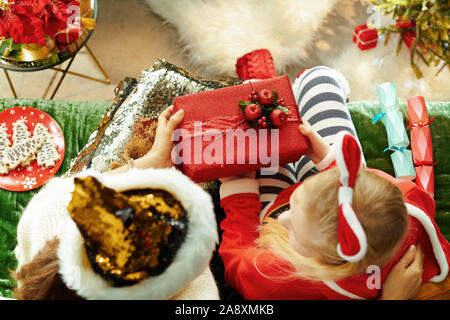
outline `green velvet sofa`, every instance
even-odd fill
[[[61,175],[68,170],[70,163],[87,141],[91,133],[96,127],[111,103],[102,102],[56,101],[25,99],[0,99],[0,111],[13,107],[22,106],[28,106],[40,109],[51,115],[59,124],[63,131],[66,143],[66,151],[64,161],[57,175]],[[437,210],[436,215],[436,221],[445,237],[450,241],[450,161],[450,102],[428,103],[429,114],[435,118],[431,126],[433,145],[434,159],[438,161],[435,167],[435,185]],[[7,297],[13,297],[13,291],[15,283],[10,276],[10,270],[14,270],[17,264],[14,254],[14,250],[16,243],[16,228],[22,212],[31,198],[39,189],[26,192],[10,192],[0,189],[0,296]],[[387,145],[387,139],[384,127],[381,122],[372,125],[371,119],[378,111],[378,102],[355,102],[348,105],[369,167],[377,168],[393,174],[393,167],[389,156],[390,152],[383,152]],[[227,300],[240,298],[238,294],[227,285],[223,278],[223,266],[217,252],[211,262],[212,269],[217,281],[222,299]],[[403,103],[403,108],[406,127],[406,105]],[[218,223],[224,216],[217,214]]]

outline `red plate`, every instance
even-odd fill
[[[54,167],[50,168],[40,167],[35,159],[28,167],[19,167],[11,172],[7,175],[0,175],[0,188],[12,191],[28,191],[39,187],[49,180],[59,169],[64,158],[65,150],[65,140],[61,129],[56,121],[46,113],[38,109],[27,107],[18,107],[8,109],[0,113],[0,126],[5,127],[12,145],[13,123],[23,118],[32,136],[34,128],[37,123],[43,124],[49,131],[52,136],[54,141],[57,146],[57,150],[61,157]]]

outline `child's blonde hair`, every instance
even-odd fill
[[[302,187],[304,192],[307,196],[301,199],[296,199],[297,205],[301,207],[302,211],[315,226],[321,236],[317,239],[309,239],[309,249],[317,253],[318,257],[312,258],[303,256],[290,245],[288,230],[272,218],[260,227],[260,236],[256,241],[258,246],[271,249],[275,254],[291,263],[296,271],[290,276],[318,281],[325,280],[337,280],[363,272],[371,265],[382,266],[391,260],[406,233],[408,222],[406,209],[402,193],[396,186],[385,179],[363,168],[359,170],[353,193],[353,207],[366,234],[368,245],[367,253],[363,259],[358,262],[349,262],[342,259],[337,252],[337,223],[339,208],[338,204],[339,168],[334,168],[308,178]]]

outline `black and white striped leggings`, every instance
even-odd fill
[[[345,130],[357,138],[357,134],[348,109],[346,105],[346,99],[339,75],[332,69],[323,66],[319,66],[305,71],[293,84],[293,90],[296,101],[299,108],[301,117],[309,122],[314,130],[330,145],[334,143],[335,135],[339,132]],[[288,187],[318,172],[313,162],[307,157],[303,156],[296,162],[281,166],[275,175],[262,175],[258,171],[256,177],[259,182],[260,200],[262,204],[261,221],[265,215],[266,212],[272,205],[279,193]]]

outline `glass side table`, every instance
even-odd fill
[[[105,84],[110,84],[111,80],[92,51],[88,46],[87,43],[92,34],[95,29],[89,30],[82,27],[82,33],[78,39],[63,50],[49,56],[43,59],[31,61],[16,60],[6,57],[0,57],[0,66],[4,71],[6,77],[12,92],[15,98],[18,97],[8,71],[19,72],[31,72],[49,69],[54,70],[55,72],[52,77],[49,84],[42,97],[44,99],[47,95],[56,78],[59,71],[62,75],[49,99],[53,99],[58,91],[67,74],[69,74]],[[73,72],[69,70],[77,54],[84,47],[93,61],[97,66],[103,75],[105,79],[99,79],[79,73]],[[90,8],[88,17],[97,21],[98,11],[98,0],[90,0]],[[61,64],[69,59],[69,62],[65,68],[58,68],[57,66]]]

